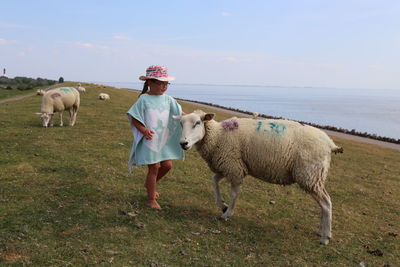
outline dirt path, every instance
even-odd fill
[[[27,97],[34,96],[35,94],[36,93],[32,93],[30,94],[17,96],[4,99],[0,100],[0,104],[13,101],[19,100]]]
[[[368,143],[381,146],[383,147],[395,149],[400,151],[400,144],[391,143],[373,139],[363,137],[354,135],[347,134],[339,132],[324,129],[320,129],[324,131],[329,135],[342,138],[356,141],[366,143]],[[216,110],[224,112],[243,117],[250,117],[252,116],[245,113],[238,112],[225,109],[204,104],[196,103],[188,101],[183,101],[185,102],[196,105],[200,107],[205,107]]]

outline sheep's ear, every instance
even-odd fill
[[[38,112],[34,113],[37,115],[42,115],[42,113]]]
[[[208,121],[211,120],[215,117],[215,113],[207,113],[203,116],[202,120],[204,121]]]
[[[177,120],[180,120],[182,116],[180,115],[173,115],[172,117]]]

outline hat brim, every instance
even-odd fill
[[[144,76],[140,76],[139,79],[140,80],[145,81],[149,79],[155,79],[161,81],[171,81],[175,80],[175,77],[170,76],[166,77],[161,77],[157,78]]]

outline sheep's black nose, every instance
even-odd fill
[[[186,150],[187,148],[188,142],[180,142],[180,146],[184,149]]]

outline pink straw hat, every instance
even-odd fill
[[[147,80],[148,79],[154,79],[162,81],[170,81],[175,80],[175,77],[169,76],[168,75],[167,67],[163,66],[155,65],[151,65],[153,66],[149,66],[146,70],[146,76],[140,76],[139,79],[143,81]]]

